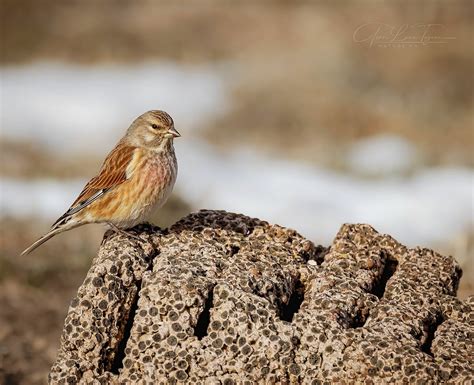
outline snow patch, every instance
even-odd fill
[[[416,166],[420,156],[415,146],[406,140],[396,135],[381,134],[359,140],[353,144],[347,153],[346,162],[350,169],[356,173],[371,176],[378,176],[386,174],[399,174],[408,171]]]
[[[277,160],[246,151],[227,154],[220,153],[201,141],[177,141],[176,147],[179,164],[178,180],[174,190],[195,208],[223,209],[265,219],[272,223],[294,228],[315,242],[329,244],[341,225],[345,223],[369,223],[381,232],[390,234],[403,243],[412,246],[419,245],[428,246],[437,242],[448,241],[473,224],[473,188],[474,172],[466,168],[435,168],[422,170],[407,178],[391,177],[374,180],[367,180],[290,161]],[[1,216],[27,217],[34,216],[53,221],[66,210],[81,190],[84,181],[27,181],[3,179],[0,186],[1,195],[0,204]]]
[[[64,153],[88,151],[101,154],[120,138],[133,120],[142,113],[151,109],[162,109],[170,113],[175,121],[176,128],[185,136],[219,112],[225,111],[227,104],[227,95],[222,73],[219,68],[180,66],[175,64],[159,62],[132,66],[107,65],[95,67],[87,67],[50,63],[42,63],[16,67],[4,67],[0,69],[1,87],[1,135],[5,137],[33,141],[50,149]]]

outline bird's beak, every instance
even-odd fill
[[[181,136],[179,132],[173,127],[168,130],[168,134],[169,134],[173,137],[179,137]]]

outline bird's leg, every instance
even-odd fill
[[[123,236],[135,239],[139,241],[143,241],[140,237],[125,230],[123,230],[119,228],[114,224],[110,222],[107,222],[107,223],[115,233],[123,235]]]

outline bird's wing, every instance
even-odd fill
[[[112,188],[116,187],[124,182],[131,176],[127,174],[127,169],[135,153],[136,147],[120,143],[110,153],[105,160],[98,175],[92,178],[86,185],[82,191],[66,213],[55,222],[52,227],[63,224],[74,214],[86,207],[99,198]]]
[[[128,179],[127,172],[127,168],[133,157],[136,147],[119,144],[106,158],[98,175],[93,178],[88,182],[71,207],[73,208],[86,202],[91,199],[97,199],[96,195],[101,191],[106,191],[121,184]]]

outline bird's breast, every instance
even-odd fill
[[[173,186],[176,179],[177,171],[177,164],[174,152],[167,154],[153,154],[146,156],[144,167],[144,177],[143,179],[144,187],[152,189],[157,193],[161,192],[165,188],[170,185]]]
[[[138,168],[142,171],[135,172],[132,179],[136,178],[136,182],[137,190],[133,196],[135,204],[131,203],[136,207],[136,214],[141,217],[146,215],[151,211],[163,205],[170,195],[175,183],[177,174],[177,164],[174,152],[167,153],[153,154],[144,154],[142,166]]]

